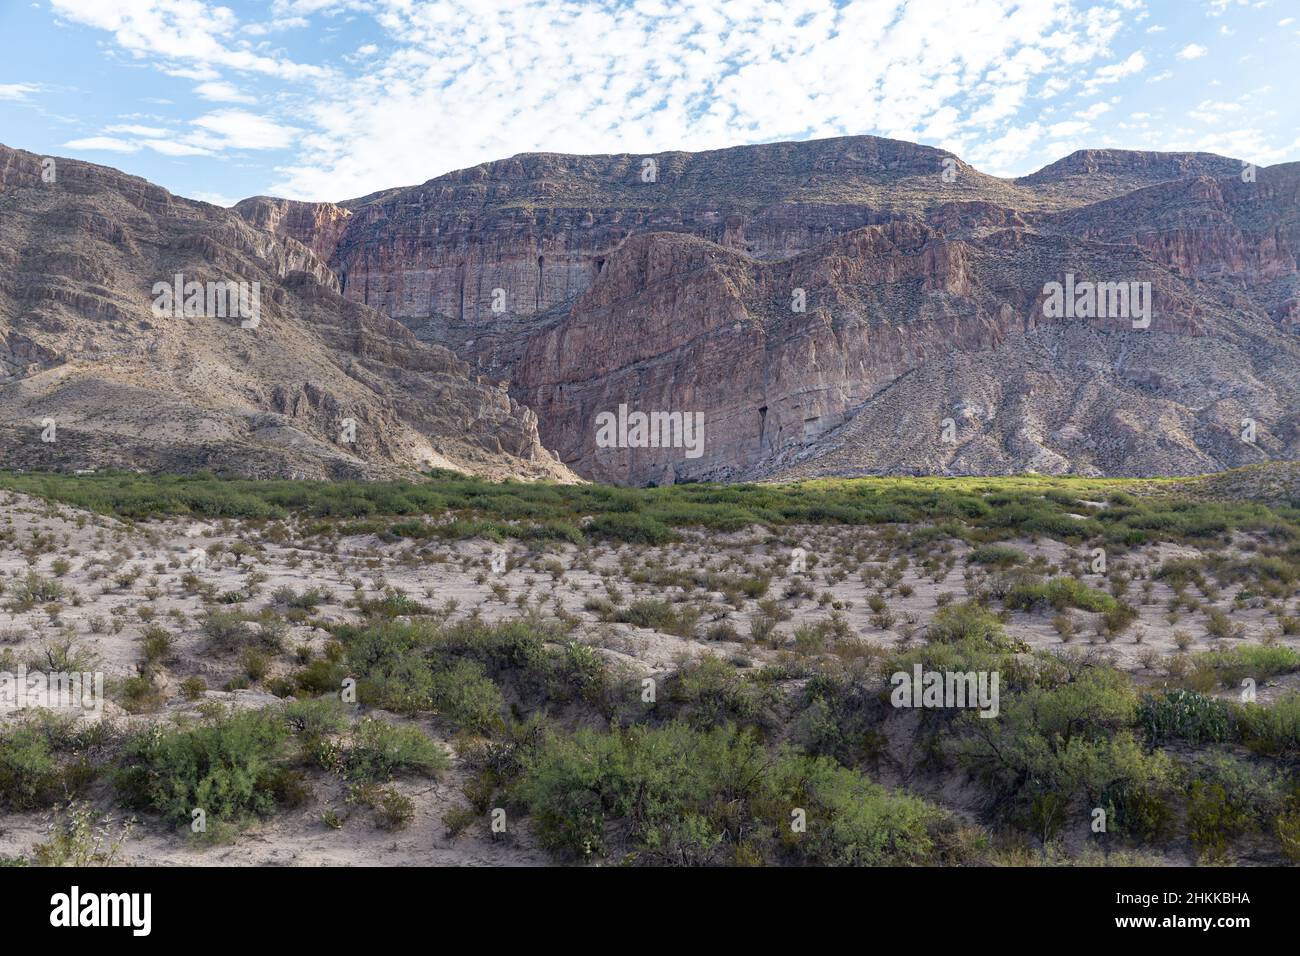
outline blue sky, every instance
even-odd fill
[[[122,168],[184,195],[225,204],[255,193],[337,201],[525,151],[649,153],[850,134],[895,136],[948,149],[992,175],[1020,175],[1084,147],[1213,151],[1262,164],[1300,160],[1300,0],[614,0],[239,0],[0,0],[0,142],[42,154],[70,156]]]

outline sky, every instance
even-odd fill
[[[0,0],[0,142],[44,155],[67,156],[121,168],[186,196],[227,206],[251,194],[338,201],[524,152],[648,153],[863,134],[905,139],[949,150],[988,174],[1024,175],[1080,148],[1204,150],[1263,165],[1300,160],[1300,0],[452,0]]]

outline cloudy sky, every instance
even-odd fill
[[[337,201],[525,151],[649,153],[853,134],[883,135],[947,148],[992,175],[1022,175],[1084,146],[1213,151],[1263,164],[1300,159],[1300,98],[1294,89],[1300,58],[1300,0],[484,0],[0,0],[0,143],[115,166],[188,196],[226,204],[255,193]]]

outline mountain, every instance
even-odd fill
[[[180,198],[141,179],[103,167],[0,147],[0,467],[32,469],[133,468],[187,472],[203,469],[254,477],[384,477],[437,466],[497,477],[574,477],[538,441],[536,416],[443,347],[422,342],[392,317],[341,296],[338,279],[323,260],[334,220],[324,215],[303,226],[313,239],[307,245],[281,233],[292,224],[279,217],[255,224],[232,211]],[[160,289],[173,287],[178,274],[184,283],[199,282],[203,309],[165,308]],[[239,282],[244,298],[222,296]]]
[[[57,159],[57,181],[44,182],[40,156],[0,149],[0,467],[221,468],[247,474],[386,475],[434,465],[499,476],[586,478],[633,484],[870,474],[1039,472],[1125,475],[1194,474],[1300,455],[1300,163],[1257,168],[1214,154],[1083,150],[1015,181],[985,175],[944,150],[866,136],[687,153],[587,156],[525,154],[337,204],[254,196],[229,211],[183,199],[137,178],[89,164]],[[154,285],[178,274],[204,282],[258,282],[264,316],[254,330],[235,319],[153,314]],[[664,442],[637,442],[637,412],[662,418]],[[1097,289],[1097,313],[1074,307],[1078,289]],[[40,441],[47,419],[58,425],[57,442]],[[341,440],[345,419],[356,425],[356,442]],[[701,442],[680,429],[699,420]]]
[[[485,373],[508,381],[512,397],[537,412],[542,442],[583,477],[632,483],[864,474],[1041,472],[1126,475],[1191,474],[1300,455],[1300,217],[1300,164],[1259,168],[1213,154],[1084,150],[1015,181],[986,176],[945,151],[871,136],[646,156],[522,155],[336,205],[255,198],[236,207],[249,220],[313,247],[338,278],[343,296],[389,314],[423,341],[442,344]],[[600,447],[599,421],[620,408],[703,414],[704,443],[697,457],[678,447]],[[1137,329],[1127,312],[1106,318],[1048,316],[1043,305],[1049,282],[1149,283],[1150,321]]]

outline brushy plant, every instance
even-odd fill
[[[343,758],[344,773],[349,779],[368,782],[388,780],[399,775],[415,774],[432,777],[449,767],[450,762],[445,751],[416,727],[394,725],[368,716],[357,723]]]
[[[118,790],[129,804],[154,810],[173,823],[189,822],[195,809],[202,809],[208,819],[234,824],[253,816],[267,816],[277,808],[273,790],[275,775],[288,731],[283,721],[265,711],[212,712],[197,721],[170,728],[157,724],[141,732],[127,743],[117,778]]]
[[[1144,695],[1138,710],[1138,721],[1154,746],[1169,740],[1181,740],[1192,744],[1225,742],[1232,736],[1234,728],[1233,712],[1224,701],[1182,688]]]

